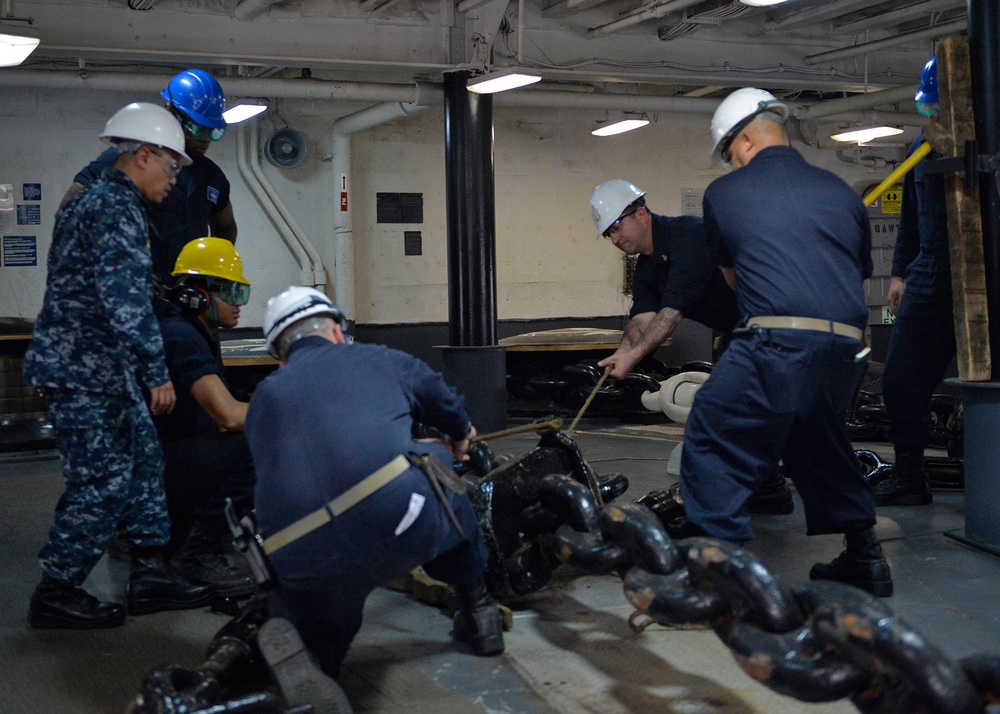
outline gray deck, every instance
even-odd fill
[[[724,713],[855,712],[848,702],[810,706],[774,693],[747,677],[713,633],[652,627],[636,635],[625,624],[631,612],[617,577],[580,575],[563,568],[548,588],[513,604],[515,626],[506,636],[507,651],[500,657],[481,659],[456,651],[450,639],[450,622],[443,612],[402,593],[379,589],[368,602],[366,621],[346,663],[342,683],[357,712],[548,712],[617,714],[631,712]],[[120,713],[138,690],[143,675],[163,664],[198,665],[212,636],[228,619],[206,610],[132,617],[122,628],[102,631],[36,631],[26,627],[26,606],[39,577],[36,554],[43,541],[62,486],[58,461],[51,452],[0,455],[0,533],[3,586],[0,591],[0,649],[5,655],[0,684],[0,712],[32,714]],[[942,534],[963,525],[963,493],[936,493],[932,507],[880,508],[878,530],[893,569],[896,593],[887,603],[952,657],[1000,650],[1000,611],[994,602],[1000,582],[1000,559],[962,545]],[[632,483],[624,502],[667,484],[666,458],[680,435],[680,427],[583,423],[576,437],[584,454],[599,474],[625,473]],[[842,548],[838,536],[806,538],[800,503],[792,516],[755,516],[756,539],[747,545],[788,586],[805,581],[811,563],[832,558]],[[99,597],[119,600],[127,570],[121,564],[104,559],[86,584]],[[493,442],[496,453],[520,454],[534,446],[537,437],[528,434]],[[874,447],[886,455],[891,451],[883,443]]]

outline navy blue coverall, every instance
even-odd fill
[[[245,433],[234,431],[220,431],[205,409],[191,394],[192,385],[204,376],[216,375],[226,383],[218,333],[210,334],[197,316],[185,316],[173,305],[165,305],[160,308],[167,313],[160,323],[167,365],[177,396],[174,412],[153,417],[162,444],[165,462],[164,478],[168,507],[173,526],[173,540],[176,545],[195,521],[211,534],[221,536],[229,533],[224,511],[226,497],[231,498],[238,516],[253,508],[254,468]]]
[[[718,252],[707,240],[702,219],[694,216],[668,217],[650,213],[652,220],[653,256],[639,255],[633,277],[633,302],[629,317],[670,308],[680,311],[686,319],[691,319],[719,331],[728,332],[737,324],[739,316],[734,293],[717,268]]]
[[[930,440],[930,398],[944,377],[956,351],[944,175],[924,173],[924,162],[920,162],[904,179],[901,215],[893,260],[892,275],[905,278],[905,288],[892,329],[883,379],[883,393],[890,421],[887,435],[895,447],[922,452]],[[921,136],[910,146],[910,155],[925,141]],[[927,158],[940,158],[933,151]]]
[[[463,400],[425,363],[405,353],[381,346],[364,344],[338,345],[316,335],[297,340],[289,350],[286,363],[259,385],[251,399],[246,428],[257,471],[255,497],[258,522],[266,538],[326,504],[402,453],[431,454],[448,466],[453,456],[443,445],[416,441],[411,435],[414,419],[435,427],[456,440],[467,436],[471,423]],[[268,601],[272,616],[289,618],[326,673],[335,677],[360,626],[366,597],[377,586],[423,565],[431,576],[457,586],[474,586],[486,568],[487,553],[469,497],[444,490],[465,536],[458,534],[424,472],[413,467],[324,525],[269,555],[279,583]]]
[[[211,216],[226,208],[230,202],[230,183],[221,169],[210,159],[202,155],[194,155],[192,163],[182,169],[167,198],[150,211],[154,229],[150,241],[153,272],[165,286],[173,282],[171,274],[181,249],[189,242],[212,234],[209,225]],[[109,148],[74,177],[74,182],[86,186],[101,176],[104,170],[115,163],[117,156],[116,148]]]
[[[738,330],[706,383],[698,392],[686,425],[680,487],[692,529],[701,535],[741,542],[752,538],[746,501],[781,461],[804,501],[808,534],[843,532],[875,525],[874,505],[848,437],[844,417],[865,368],[865,359],[855,360],[863,345],[854,338],[813,330],[759,329]],[[872,270],[870,229],[867,213],[858,195],[836,175],[808,164],[794,148],[775,145],[759,151],[747,165],[711,183],[704,195],[705,226],[709,237],[720,240],[722,265],[735,271],[737,301],[743,319],[760,316],[800,316],[834,321],[864,329],[868,314],[861,286]]]

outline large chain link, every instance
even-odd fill
[[[540,492],[542,506],[560,516],[566,524],[540,538],[559,561],[594,574],[617,572],[622,576],[625,597],[637,609],[629,624],[640,630],[635,618],[641,614],[667,626],[707,625],[730,649],[741,669],[776,692],[807,702],[829,702],[849,697],[858,710],[867,714],[972,714],[1000,701],[1000,655],[977,655],[955,662],[879,600],[858,589],[834,582],[817,582],[786,589],[753,553],[736,544],[705,538],[671,540],[656,516],[647,508],[637,504],[597,506],[585,485],[568,476],[550,475],[543,479]]]

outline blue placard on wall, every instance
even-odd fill
[[[3,236],[3,265],[7,267],[24,266],[37,266],[37,236]]]
[[[40,205],[22,204],[17,204],[17,225],[40,225]]]
[[[25,183],[23,186],[23,200],[28,201],[41,201],[41,183]]]

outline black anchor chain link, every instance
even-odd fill
[[[973,714],[1000,702],[1000,655],[982,654],[953,661],[881,601],[865,592],[839,583],[819,581],[792,588],[785,587],[756,556],[737,544],[705,538],[671,539],[650,509],[637,504],[597,506],[587,486],[567,476],[554,474],[544,477],[540,490],[541,508],[556,513],[564,523],[553,532],[541,535],[542,544],[562,562],[592,574],[618,573],[622,577],[625,597],[637,609],[629,624],[640,630],[635,617],[643,615],[665,626],[709,626],[730,650],[744,672],[776,692],[806,702],[830,702],[849,697],[858,710],[866,714]]]

